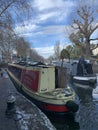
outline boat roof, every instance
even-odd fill
[[[34,67],[41,68],[52,68],[56,66],[50,65],[46,65],[45,63],[37,61],[27,62],[20,61],[20,62],[13,63],[9,63],[9,65],[16,66],[20,67],[18,66],[23,67],[33,67],[36,68]]]

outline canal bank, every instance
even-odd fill
[[[3,77],[0,77],[0,96],[1,94],[0,101],[0,130],[40,130],[55,130],[55,128],[51,123],[49,119],[32,103],[27,99],[19,93],[18,93],[13,84],[9,78],[5,70],[3,70]],[[10,97],[14,97],[15,101],[13,108],[9,109],[8,108],[8,101]]]

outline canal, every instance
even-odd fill
[[[65,118],[56,122],[54,119],[55,118],[50,118],[52,119],[49,118],[52,124],[54,125],[57,130],[98,130],[98,74],[97,76],[97,86],[95,90],[94,88],[93,95],[93,99],[89,98],[89,97],[84,100],[80,99],[80,101],[77,95],[76,97],[76,101],[79,105],[79,109],[75,116],[75,118],[73,118],[73,115],[68,115],[67,118]]]
[[[97,77],[97,85],[96,89],[93,90],[93,99],[89,98],[89,97],[85,100],[81,100],[80,98],[80,101],[77,97],[76,99],[79,105],[79,109],[75,116],[74,120],[73,121],[73,116],[72,118],[70,114],[67,120],[65,118],[65,123],[63,119],[63,123],[61,122],[55,122],[53,119],[51,120],[53,124],[57,129],[58,130],[98,130],[98,75]]]

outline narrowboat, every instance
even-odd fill
[[[72,64],[71,77],[73,84],[79,87],[81,87],[85,89],[94,89],[96,86],[97,80],[97,76],[93,73],[92,64],[85,62],[83,64],[79,62],[77,64],[76,62]]]
[[[96,75],[85,75],[83,76],[73,76],[73,80],[72,78],[73,81],[72,81],[75,86],[81,87],[85,89],[92,89],[96,88],[97,79]]]
[[[61,116],[71,112],[72,113],[76,113],[78,109],[78,105],[75,102],[75,92],[69,87],[58,87],[56,82],[57,80],[57,71],[54,65],[50,66],[40,63],[27,64],[19,63],[15,63],[13,64],[8,64],[8,69],[7,71],[11,79],[14,83],[17,89],[18,90],[28,96],[32,102],[44,112],[52,115]]]
[[[72,64],[71,72],[69,78],[69,82],[70,86],[72,86],[75,90],[77,94],[80,98],[84,98],[84,99],[89,96],[89,97],[93,97],[92,96],[93,89],[95,89],[97,85],[97,78],[96,74],[93,73],[92,66],[90,63],[85,63],[84,65],[79,63],[76,63],[76,62]]]

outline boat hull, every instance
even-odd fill
[[[85,100],[92,99],[92,97],[93,89],[96,88],[97,84],[97,79],[96,75],[91,75],[89,76],[70,76],[69,85],[70,86],[74,89],[79,98],[80,99]]]
[[[97,78],[94,74],[94,76],[73,76],[73,81],[72,79],[73,84],[77,86],[78,87],[80,87],[86,89],[94,89],[96,86],[97,82]]]
[[[66,107],[65,103],[61,105],[52,104],[40,101],[34,98],[32,97],[34,96],[30,96],[27,92],[23,91],[22,87],[20,86],[19,85],[13,78],[9,75],[11,79],[14,84],[16,89],[27,98],[33,103],[43,112],[49,117],[49,119],[53,120],[55,122],[63,123],[67,121],[72,119],[73,121],[74,119],[75,113],[76,113],[79,107],[77,104],[75,104],[76,106],[75,110],[76,108],[76,111],[74,112],[70,110],[70,109]]]
[[[61,116],[61,118],[65,116],[66,114],[73,113],[77,112],[78,108],[78,106],[74,101],[74,96],[75,96],[73,92],[72,96],[66,96],[66,97],[65,99],[65,95],[61,94],[60,96],[58,93],[60,90],[62,93],[62,89],[54,89],[53,93],[50,93],[48,91],[39,93],[35,91],[35,88],[33,92],[32,89],[27,86],[24,86],[26,85],[22,83],[21,80],[20,80],[9,70],[8,69],[8,73],[15,86],[17,90],[23,94],[28,98],[39,108],[45,113],[49,115],[55,115],[53,116],[60,118]],[[49,94],[50,96],[51,97],[46,96]],[[53,96],[54,94],[54,96],[52,99],[51,95]],[[72,104],[73,106],[75,108],[72,108]],[[55,95],[56,94],[58,95]]]

